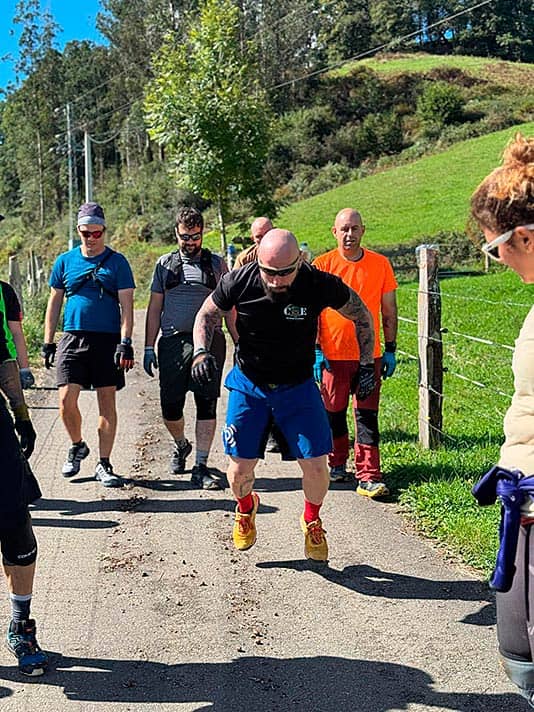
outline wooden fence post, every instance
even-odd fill
[[[438,277],[438,248],[434,245],[421,245],[416,250],[417,260],[419,268],[418,317],[419,388],[419,442],[425,449],[436,449],[441,444],[442,420],[443,354],[441,334],[441,301]]]
[[[9,257],[8,279],[9,283],[13,288],[20,302],[22,309],[23,307],[22,288],[22,284],[21,275],[18,262],[16,255],[14,255]]]

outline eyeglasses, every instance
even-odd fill
[[[512,229],[500,235],[490,242],[483,245],[481,249],[490,258],[496,261],[502,261],[499,252],[499,246],[507,242],[512,236],[514,232],[519,226],[517,226]],[[534,223],[522,226],[530,230],[534,230]]]
[[[100,230],[90,231],[79,230],[80,235],[84,238],[86,239],[93,238],[98,239],[102,237],[104,233],[104,230]]]
[[[196,241],[201,239],[202,237],[202,231],[192,234],[185,234],[187,233],[182,234],[177,231],[176,230],[176,234],[179,239],[185,241]]]
[[[295,271],[299,263],[300,255],[295,261],[286,267],[278,269],[274,268],[270,268],[265,266],[258,262],[259,268],[263,273],[269,276],[276,276],[280,277],[287,276]]]

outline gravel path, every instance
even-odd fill
[[[184,711],[251,712],[413,712],[461,710],[465,712],[518,712],[527,708],[499,667],[496,650],[494,602],[485,584],[468,571],[446,560],[439,551],[407,529],[395,503],[368,502],[344,484],[331,491],[322,511],[332,557],[327,568],[314,570],[305,563],[299,521],[302,499],[297,466],[271,454],[257,469],[257,489],[261,498],[257,543],[249,552],[235,552],[231,542],[233,504],[230,492],[200,492],[189,487],[189,474],[174,477],[167,471],[171,445],[160,420],[157,383],[147,378],[140,363],[128,377],[128,388],[119,394],[119,433],[112,460],[116,470],[132,481],[122,490],[105,490],[91,478],[96,459],[96,405],[94,393],[83,393],[84,435],[92,450],[79,475],[68,482],[59,473],[69,444],[58,416],[55,391],[40,390],[29,394],[39,441],[32,462],[45,494],[32,513],[40,548],[33,612],[38,622],[40,643],[51,652],[51,669],[44,678],[21,682],[8,651],[0,655],[0,712]],[[217,435],[210,464],[224,470],[226,461]],[[192,400],[188,398],[186,435],[193,437]],[[136,354],[141,354],[142,313],[138,313]],[[50,385],[50,374],[42,373],[42,385]]]

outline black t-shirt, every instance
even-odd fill
[[[0,451],[2,455],[2,464],[0,476],[0,527],[5,528],[16,526],[24,520],[27,510],[27,506],[41,496],[39,486],[28,463],[22,453],[13,422],[6,406],[5,400],[0,396]]]
[[[278,384],[299,383],[311,377],[314,360],[314,348],[317,330],[317,319],[321,311],[327,307],[338,309],[349,301],[349,289],[338,277],[318,270],[307,263],[303,263],[290,289],[287,302],[274,302],[266,294],[256,261],[224,275],[212,295],[215,305],[225,312],[235,306],[237,311],[236,325],[239,336],[236,358],[238,365],[253,382],[259,384]]]
[[[20,303],[13,288],[6,282],[0,280],[0,288],[2,291],[4,306],[3,313],[0,314],[1,323],[0,328],[0,363],[14,357],[8,351],[6,336],[8,328],[8,321],[21,321],[22,317]]]

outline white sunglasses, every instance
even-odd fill
[[[483,245],[481,249],[490,258],[496,261],[500,261],[499,246],[507,242],[512,236],[517,227],[524,227],[530,230],[534,230],[534,224],[527,224],[529,225],[518,226],[500,235],[490,242]]]

